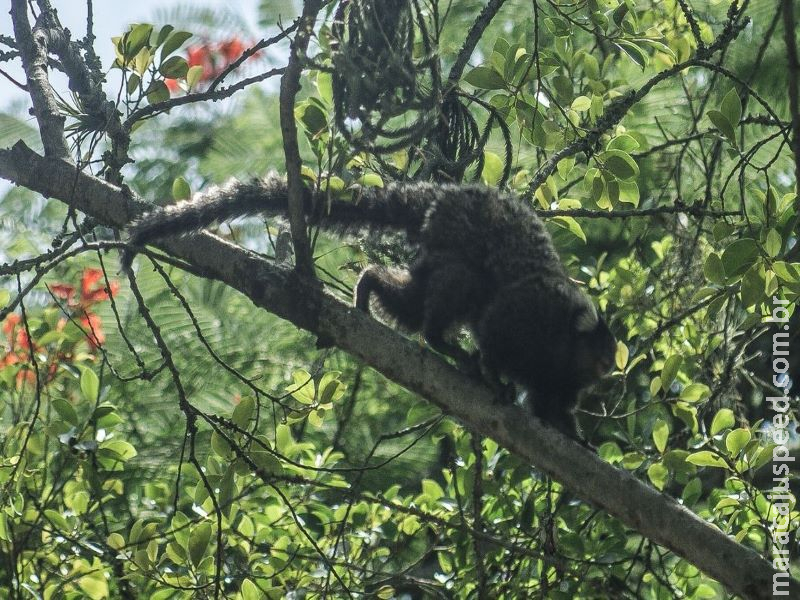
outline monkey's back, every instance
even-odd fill
[[[567,276],[544,225],[529,205],[520,199],[501,194],[495,190],[484,186],[459,186],[443,185],[429,209],[422,230],[422,247],[425,252],[459,257],[465,264],[491,278],[494,285],[506,285],[532,272],[560,276]]]

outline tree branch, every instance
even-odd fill
[[[49,83],[47,72],[47,34],[38,25],[32,32],[28,19],[26,0],[12,0],[11,14],[14,31],[27,80],[27,88],[33,104],[33,112],[38,122],[45,155],[63,158],[70,156],[64,135],[65,118],[61,115]]]
[[[307,232],[304,211],[304,187],[301,176],[302,161],[300,157],[294,111],[296,96],[300,88],[300,79],[304,59],[313,30],[314,21],[321,7],[321,0],[305,0],[303,12],[298,25],[298,30],[291,44],[289,61],[281,80],[280,93],[280,121],[286,165],[288,192],[288,216],[295,254],[295,268],[298,273],[309,276],[313,275],[313,264]]]
[[[492,438],[511,452],[562,483],[580,497],[607,511],[626,525],[691,562],[727,587],[730,592],[755,600],[771,598],[773,569],[768,561],[703,520],[673,499],[642,483],[631,474],[610,465],[591,452],[513,406],[498,406],[486,386],[465,376],[431,352],[321,290],[316,283],[293,272],[280,269],[255,254],[205,232],[202,234],[160,242],[158,246],[192,265],[198,274],[226,283],[252,300],[255,305],[329,340],[394,381],[431,401],[474,432]],[[120,227],[152,207],[111,184],[81,172],[65,160],[38,156],[21,142],[11,149],[0,150],[0,177],[59,200],[109,226]],[[790,595],[800,598],[800,581],[790,580]]]
[[[506,0],[490,0],[486,5],[478,16],[470,29],[464,42],[448,75],[448,81],[450,85],[455,85],[461,77],[464,70],[477,44],[492,20]]]

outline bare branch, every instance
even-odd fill
[[[47,72],[47,52],[48,36],[46,31],[38,25],[32,31],[28,20],[27,3],[23,0],[12,0],[11,14],[15,35],[27,80],[27,86],[33,105],[33,112],[38,122],[45,155],[67,159],[70,155],[64,135],[65,118],[61,115],[49,83]]]
[[[453,85],[461,78],[463,71],[467,64],[477,44],[491,21],[505,2],[505,0],[490,0],[479,14],[469,31],[465,40],[448,75],[448,82]]]
[[[300,78],[308,44],[312,35],[314,22],[322,4],[321,0],[305,0],[302,16],[299,20],[298,31],[291,45],[289,62],[281,81],[280,96],[280,122],[283,139],[288,188],[288,210],[290,227],[296,258],[295,269],[301,274],[312,275],[314,271],[304,213],[304,188],[300,173],[302,162],[299,151],[294,111],[296,96],[300,88]]]

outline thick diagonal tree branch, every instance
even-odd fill
[[[432,353],[322,291],[318,285],[294,272],[276,268],[269,261],[212,235],[205,233],[158,243],[163,250],[189,263],[197,274],[226,283],[251,299],[254,304],[330,341],[394,381],[431,401],[474,432],[492,438],[505,448],[571,489],[575,494],[601,508],[641,534],[675,552],[724,584],[731,592],[752,600],[771,598],[773,569],[765,559],[705,522],[673,499],[640,482],[632,474],[615,468],[591,452],[513,406],[498,406],[487,388],[454,369]],[[14,148],[0,151],[0,177],[62,201],[108,226],[121,227],[151,207],[110,184],[78,171],[66,160],[41,157],[19,142]],[[791,580],[791,597],[800,597],[800,582]]]

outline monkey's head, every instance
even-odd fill
[[[616,349],[616,341],[606,323],[593,306],[589,305],[575,315],[573,322],[573,364],[577,387],[582,388],[593,384],[613,368]]]

